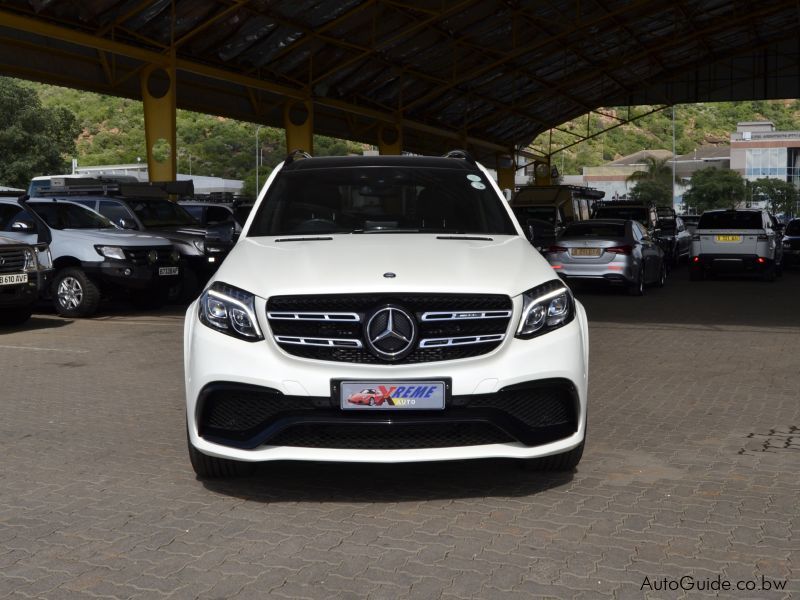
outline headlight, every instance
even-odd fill
[[[570,290],[560,280],[552,280],[523,293],[523,309],[516,337],[525,339],[529,339],[561,327],[573,320],[575,312],[573,298]]]
[[[257,341],[263,339],[255,314],[254,303],[255,295],[235,287],[219,282],[215,282],[199,297],[199,318],[202,323],[211,328],[226,334],[248,341]]]
[[[52,255],[49,248],[48,244],[40,244],[35,247],[37,260],[41,269],[47,270],[52,268]]]
[[[122,260],[126,259],[123,249],[119,247],[109,246],[95,246],[98,253],[106,258]]]
[[[196,240],[192,240],[192,242],[195,247],[200,253],[204,253],[205,251],[205,245],[204,240],[194,239]]]
[[[24,252],[25,261],[24,266],[24,271],[36,271],[38,268],[36,257],[34,251],[29,249],[25,249]]]

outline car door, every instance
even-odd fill
[[[776,264],[780,264],[782,262],[783,250],[782,237],[779,233],[778,223],[776,218],[772,214],[767,214],[769,229],[767,230],[771,241],[771,245],[774,245],[774,260]]]
[[[638,235],[642,250],[642,257],[644,268],[644,276],[645,282],[651,282],[655,280],[658,275],[658,270],[660,266],[658,258],[659,254],[657,245],[653,240],[646,229],[640,223],[634,223],[635,230],[638,229]]]
[[[678,257],[688,254],[690,250],[691,236],[687,230],[684,221],[680,217],[676,217],[676,235],[677,253]]]

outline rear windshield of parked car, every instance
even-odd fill
[[[618,238],[625,237],[625,224],[603,223],[575,223],[567,227],[562,237],[583,237],[606,238]]]
[[[280,172],[255,216],[249,232],[249,236],[265,236],[352,233],[443,233],[516,235],[516,231],[501,199],[480,171],[412,166],[406,167],[363,166],[307,169]]]
[[[554,225],[556,224],[556,208],[544,206],[524,206],[520,207],[512,207],[513,212],[522,225],[529,219],[534,219],[544,221]]]
[[[699,229],[763,229],[762,213],[755,211],[723,211],[721,212],[706,212],[701,217],[697,227]]]

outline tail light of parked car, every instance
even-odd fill
[[[627,255],[631,255],[633,251],[633,246],[628,245],[619,246],[615,247],[605,248],[605,252]]]

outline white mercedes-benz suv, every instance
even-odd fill
[[[233,476],[255,462],[281,460],[380,462],[384,463],[509,457],[538,469],[574,469],[582,455],[587,427],[588,326],[584,309],[526,238],[490,174],[464,152],[454,151],[444,157],[381,156],[312,158],[295,152],[272,172],[232,251],[199,298],[188,309],[185,322],[185,374],[189,455],[199,477]]]

